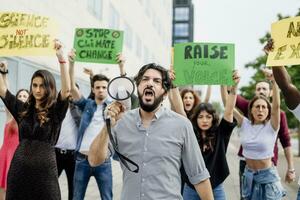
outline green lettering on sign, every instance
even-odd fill
[[[77,28],[75,31],[74,47],[76,50],[76,61],[83,62],[101,63],[112,64],[117,64],[116,57],[117,54],[122,52],[123,40],[123,31],[114,30],[108,29],[97,29]]]

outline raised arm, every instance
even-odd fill
[[[236,99],[237,95],[236,93],[238,84],[240,80],[240,77],[237,71],[234,71],[232,77],[232,78],[234,82],[234,86],[232,86],[228,96],[227,97],[225,107],[224,115],[224,119],[229,122],[233,122],[233,111],[236,103]],[[221,89],[222,91],[222,87],[221,85]],[[223,93],[225,92],[220,92]],[[222,94],[221,95],[222,97]],[[224,94],[223,95],[224,97]]]
[[[171,109],[175,112],[186,117],[187,117],[182,100],[178,87],[172,87],[169,91],[168,93],[168,97],[171,105]],[[169,72],[169,76],[172,82],[175,80],[176,76],[175,77],[175,72],[172,66],[171,65]]]
[[[125,69],[125,60],[126,62],[124,55],[122,53],[118,53],[116,57],[116,60],[118,63],[119,68],[120,72],[120,76],[125,76],[127,75]]]
[[[0,61],[0,65],[4,64],[3,65],[3,69],[2,66],[0,69],[1,71],[0,70],[1,75],[3,77],[4,83],[7,89],[9,88],[8,77],[7,78],[8,70],[7,62],[5,61],[1,62]],[[6,122],[10,121],[12,118],[12,116],[6,107],[5,108],[6,118]],[[1,73],[1,72],[5,72],[3,73]]]
[[[274,78],[279,87],[280,88],[285,100],[287,107],[292,110],[296,108],[300,103],[300,93],[298,89],[292,84],[291,78],[286,69],[284,66],[273,66],[272,69]],[[272,38],[271,41],[270,39],[266,45],[265,44],[264,50],[267,56],[274,48],[274,42]]]
[[[104,126],[92,143],[90,147],[88,156],[88,160],[91,166],[96,166],[103,163],[107,157],[108,150],[108,146],[109,138],[106,126]],[[111,120],[111,128],[115,125],[117,120],[119,120],[121,116],[124,112],[124,106],[119,102],[115,101],[107,107],[105,112],[107,113],[107,116],[109,116]]]
[[[63,54],[62,45],[57,39],[55,42],[55,43],[54,47],[56,51],[56,55],[58,60],[60,64],[61,82],[61,97],[63,100],[69,97],[70,93],[70,79],[67,70],[66,61]]]
[[[281,67],[272,67],[273,75],[284,97],[286,103],[289,109],[293,110],[294,109],[300,104],[300,93],[298,89],[292,84],[291,79],[285,67],[283,66],[279,66]]]
[[[280,124],[280,97],[279,90],[278,86],[275,81],[271,70],[266,68],[262,70],[266,78],[271,81],[272,85],[272,92],[273,90],[272,101],[271,118],[271,123],[272,127],[276,130],[279,128]]]
[[[226,107],[227,100],[229,95],[227,94],[230,93],[236,93],[237,88],[233,88],[232,86],[228,87],[230,86],[225,86],[221,85],[220,90],[221,88],[221,96],[224,107]],[[233,111],[233,117],[237,120],[237,124],[240,126],[242,122],[243,118],[244,114],[243,116],[234,106]]]
[[[76,86],[75,81],[74,69],[74,65],[76,53],[74,49],[72,49],[68,55],[69,67],[69,73],[71,89],[71,94],[74,101],[75,99],[75,101],[80,99],[82,95],[81,94],[79,90]]]
[[[206,94],[204,99],[204,103],[208,103],[211,96],[211,92],[212,88],[211,90],[212,86],[210,85],[208,85],[206,90]]]
[[[7,90],[6,79],[7,66],[7,62],[5,61],[0,61],[0,95],[3,99],[4,98]]]

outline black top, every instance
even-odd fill
[[[20,142],[24,139],[35,140],[43,141],[52,144],[50,145],[55,145],[57,141],[60,132],[61,124],[64,118],[68,108],[68,98],[62,101],[61,98],[60,93],[58,94],[57,101],[49,108],[47,116],[50,119],[41,126],[40,125],[37,114],[36,109],[30,110],[27,116],[21,117],[21,113],[24,111],[25,103],[19,100],[7,90],[4,100],[2,97],[2,99],[5,105],[10,112],[16,120],[18,124],[19,128],[19,132]]]
[[[26,103],[21,102],[7,90],[5,98],[2,98],[6,106],[18,123],[19,129],[20,142],[16,150],[9,169],[7,183],[6,200],[22,200],[26,199],[35,200],[60,200],[61,198],[57,174],[58,174],[55,156],[54,145],[56,144],[60,131],[61,124],[64,118],[68,108],[68,99],[62,100],[60,94],[59,94],[55,103],[48,109],[47,116],[48,120],[41,125],[38,119],[38,114],[36,108],[30,108],[29,112],[23,118],[21,113],[25,110]]]
[[[210,174],[210,180],[212,187],[213,188],[214,188],[220,184],[226,179],[229,174],[229,168],[227,163],[226,154],[229,141],[233,130],[236,125],[236,122],[231,123],[222,118],[222,119],[217,129],[216,134],[214,149],[213,151],[209,150],[202,152],[202,155],[205,162],[207,168]],[[189,182],[186,174],[183,168],[182,173],[183,179],[191,188],[195,187]],[[200,134],[198,133],[197,133],[195,129],[195,134]]]

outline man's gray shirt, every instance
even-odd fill
[[[123,172],[123,186],[121,196],[121,200],[138,200],[142,199],[165,200],[181,200],[181,180],[180,169],[182,160],[186,172],[192,184],[196,184],[210,177],[206,167],[190,121],[184,117],[162,106],[156,113],[154,118],[148,128],[143,127],[138,108],[127,112],[117,123],[113,130],[114,139],[117,145],[119,152],[138,164],[140,168],[138,173],[133,173],[128,170],[121,164]]]

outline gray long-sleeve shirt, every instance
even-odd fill
[[[191,124],[189,120],[166,108],[162,107],[156,112],[154,119],[148,128],[143,127],[138,109],[128,111],[117,123],[113,130],[115,140],[119,152],[131,159],[139,165],[140,170],[137,174],[129,171],[122,164],[123,174],[123,187],[121,197],[122,200],[140,200],[144,199],[149,200],[181,200],[181,178],[180,174],[181,160],[191,183],[196,184],[210,177],[206,167]]]

